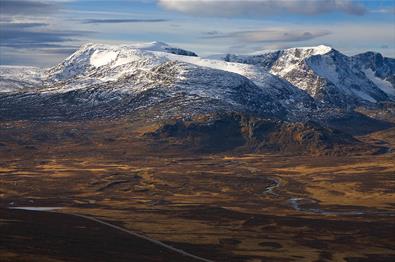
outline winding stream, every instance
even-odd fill
[[[288,201],[293,208],[298,211],[304,212],[315,213],[325,215],[338,215],[342,216],[363,215],[372,215],[391,216],[395,216],[395,212],[389,211],[366,211],[356,210],[350,211],[352,210],[346,211],[334,211],[324,210],[317,207],[311,208],[313,207],[303,207],[303,205],[307,204],[311,204],[318,205],[319,202],[315,200],[308,198],[303,198],[293,197],[288,200]]]
[[[294,210],[302,212],[314,213],[324,215],[350,216],[357,215],[370,215],[391,216],[395,216],[395,212],[391,211],[370,211],[354,210],[336,211],[324,210],[318,207],[319,205],[319,201],[313,199],[300,197],[290,197],[287,201]],[[267,178],[273,182],[273,185],[268,186],[264,192],[264,194],[270,194],[276,196],[280,195],[273,191],[280,187],[281,183],[279,179],[275,178]],[[307,207],[313,205],[317,207]]]
[[[279,195],[273,191],[281,185],[281,183],[278,179],[274,178],[269,178],[267,179],[273,182],[273,183],[274,184],[269,186],[265,189],[264,194],[271,194],[277,196]]]

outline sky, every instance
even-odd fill
[[[90,0],[0,0],[0,64],[48,67],[57,64],[76,50],[81,45],[88,42],[118,44],[159,41],[195,52],[201,56],[230,53],[243,54],[254,54],[270,50],[302,46],[328,45],[348,55],[369,51],[379,52],[388,57],[395,57],[395,0],[229,0],[225,1],[213,0],[122,0],[103,1]]]

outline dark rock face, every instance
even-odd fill
[[[224,58],[224,61],[231,62],[244,63],[249,64],[258,65],[262,67],[266,70],[269,71],[274,64],[283,52],[284,51],[278,50],[280,51],[271,52],[264,54],[260,55],[256,55],[245,57],[240,57],[236,55],[231,54],[227,54]]]
[[[177,48],[165,48],[166,51],[170,53],[177,54],[177,55],[192,56],[196,57],[199,56],[195,53],[194,52],[181,49]]]
[[[238,117],[234,117],[230,115],[218,119],[201,122],[190,121],[186,122],[181,120],[176,121],[173,123],[167,123],[154,132],[146,135],[158,139],[166,140],[172,143],[180,143],[194,150],[201,151],[208,151],[213,152],[229,150],[242,146],[247,142],[242,132],[240,120]]]
[[[394,90],[395,90],[395,59],[393,58],[383,57],[380,53],[370,52],[364,52],[366,53],[359,54],[351,57],[352,61],[354,67],[358,69],[371,69],[375,76],[383,80],[385,80],[391,83]]]
[[[234,150],[254,152],[267,152],[291,154],[305,154],[322,155],[343,154],[347,152],[365,150],[369,147],[358,140],[347,134],[337,130],[323,127],[314,122],[296,123],[292,123],[276,120],[261,119],[237,114],[216,115],[210,119],[185,121],[179,120],[169,123],[164,124],[154,132],[145,134],[146,137],[150,137],[157,141],[161,141],[169,145],[181,145],[190,150],[209,152],[214,152],[230,150]]]
[[[336,130],[322,127],[315,122],[299,123],[269,122],[271,121],[259,121],[254,123],[254,128],[250,129],[252,136],[249,142],[249,146],[251,146],[259,151],[267,151],[300,153],[317,154],[317,155],[338,153],[338,147],[341,146],[345,147],[358,145],[361,143],[351,136]]]
[[[393,58],[383,57],[380,53],[370,52],[364,52],[366,53],[359,54],[352,57],[353,64],[358,68],[364,67],[365,68],[370,68],[377,74],[375,75],[381,78],[384,79],[391,76],[394,77],[395,73],[395,59]]]
[[[374,132],[386,129],[395,126],[393,123],[386,121],[369,117],[365,115],[355,112],[351,112],[353,113],[348,113],[336,118],[331,117],[325,120],[325,126],[336,129],[340,130],[343,132],[353,135],[365,135]]]

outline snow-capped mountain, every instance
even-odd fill
[[[154,64],[156,61],[156,65],[160,64],[163,60],[154,61],[153,56],[149,57],[150,52],[168,53],[186,56],[198,56],[193,52],[173,47],[161,42],[153,42],[151,43],[144,43],[128,45],[109,45],[89,43],[81,46],[79,50],[78,50],[58,65],[48,70],[47,72],[49,80],[59,81],[60,80],[68,80],[74,77],[88,77],[89,73],[103,66],[110,70],[123,65],[139,60],[143,60],[146,58],[146,63],[143,61],[139,65],[135,65],[135,68],[139,67],[143,67],[147,64]],[[124,68],[124,72],[129,68]],[[110,80],[109,78],[101,80]],[[145,53],[147,57],[144,57]]]
[[[314,47],[292,48],[251,56],[225,55],[222,60],[255,65],[259,66],[280,77],[288,81],[297,87],[307,92],[318,101],[326,104],[347,107],[352,107],[359,105],[374,104],[381,101],[392,100],[393,84],[391,82],[394,77],[395,66],[392,59],[380,57],[383,62],[377,62],[379,59],[374,60],[369,54],[365,54],[353,57],[349,57],[328,46],[322,45]]]
[[[41,77],[37,91],[30,92],[30,86],[26,86],[25,93],[15,92],[6,96],[2,101],[14,108],[19,101],[23,101],[23,106],[32,105],[35,109],[27,111],[32,112],[42,110],[37,105],[49,106],[54,105],[63,109],[56,108],[55,112],[64,112],[73,107],[80,112],[85,110],[91,112],[102,106],[106,107],[106,111],[117,108],[123,112],[129,112],[144,108],[152,108],[161,104],[162,115],[180,115],[185,114],[189,115],[199,112],[234,111],[287,119],[296,119],[305,118],[316,106],[312,98],[305,92],[297,88],[288,82],[277,77],[256,66],[217,60],[202,59],[192,52],[177,48],[171,47],[163,43],[155,42],[154,43],[134,45],[118,45],[86,44],[57,66],[40,72]],[[28,101],[41,100],[32,104]]]
[[[346,56],[328,46],[320,46],[308,48],[294,48],[253,56],[228,55],[221,60],[200,58],[193,52],[170,46],[160,42],[143,44],[123,45],[85,44],[61,63],[49,69],[42,69],[27,67],[0,67],[0,91],[1,115],[6,117],[23,115],[40,117],[44,115],[48,117],[89,117],[152,111],[154,117],[164,117],[181,115],[188,116],[201,113],[240,112],[271,118],[293,121],[321,119],[331,117],[359,105],[374,105],[381,101],[393,100],[394,59],[373,56],[369,53],[351,57]]]

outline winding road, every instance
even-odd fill
[[[121,231],[128,234],[138,238],[143,239],[150,242],[160,246],[184,256],[200,261],[208,262],[212,262],[214,261],[201,257],[197,256],[180,249],[174,247],[164,243],[158,240],[153,239],[146,236],[126,229],[121,227],[99,219],[97,218],[81,214],[65,213],[69,215],[82,218],[93,221],[112,228],[116,230]],[[54,210],[60,210],[62,207],[10,207],[10,209],[17,209],[31,211],[59,213]]]

